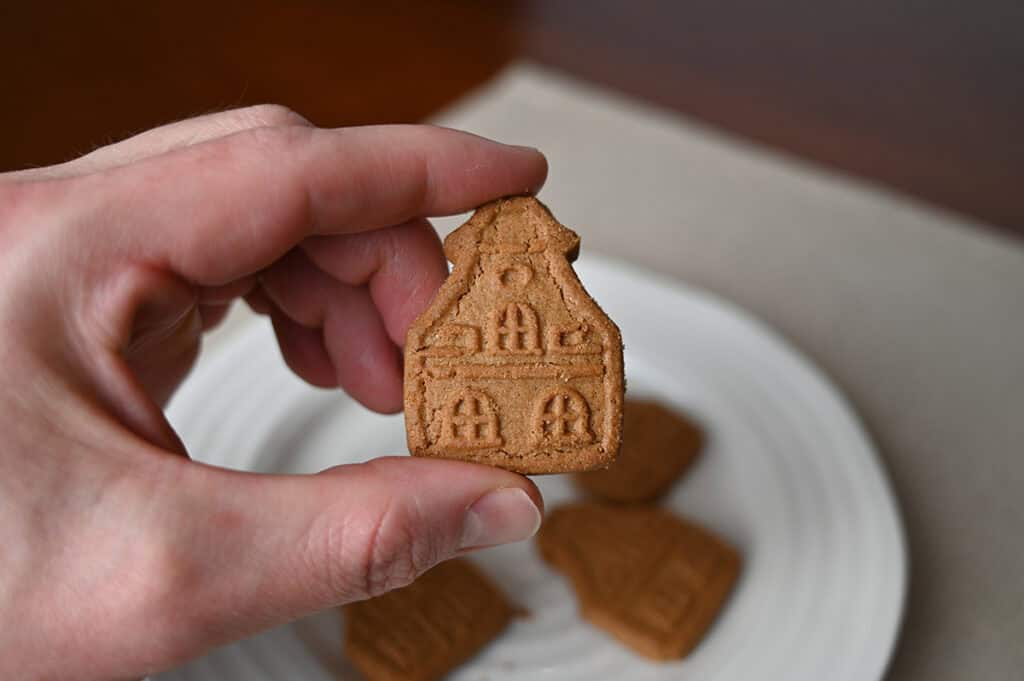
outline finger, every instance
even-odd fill
[[[163,155],[114,171],[77,178],[65,194],[69,200],[91,205],[96,224],[124,255],[167,267],[196,284],[219,285],[263,269],[309,235],[364,231],[401,223],[415,217],[457,213],[502,195],[536,191],[546,175],[546,161],[537,150],[503,145],[465,133],[428,126],[382,126],[329,130],[293,126],[253,129]]]
[[[174,607],[158,621],[150,622],[140,644],[150,651],[155,641],[176,642],[176,657],[191,657],[210,647],[323,608],[370,597],[404,585],[440,561],[478,547],[522,540],[534,535],[541,522],[543,505],[536,487],[526,478],[494,468],[451,461],[402,458],[339,467],[318,476],[263,476],[195,466],[179,482],[175,510],[164,515],[176,522],[166,552],[173,566],[153,571],[171,578],[159,590]]]
[[[70,177],[121,166],[171,151],[254,128],[281,126],[311,126],[310,122],[299,114],[281,105],[263,104],[203,115],[151,129],[116,143],[108,145],[64,163],[46,167],[25,170],[7,174],[10,179],[22,180]]]
[[[399,347],[404,346],[406,331],[413,321],[428,305],[447,275],[447,265],[437,233],[426,219],[416,219],[391,228],[356,234],[307,239],[302,245],[303,250],[320,269],[345,284],[368,287],[372,299],[380,314],[390,339]]]
[[[256,287],[243,297],[245,301],[253,313],[260,315],[270,315],[274,309],[274,305],[267,296],[265,292],[260,287]]]
[[[366,288],[342,287],[330,308],[324,324],[324,342],[335,369],[339,385],[349,394],[370,409],[382,413],[395,413],[402,410],[403,402],[401,361],[398,350],[388,337],[381,319]]]
[[[311,123],[298,113],[280,105],[264,104],[203,115],[148,130],[115,144],[102,147],[71,162],[76,171],[92,172],[133,162],[251,129],[281,126],[313,127]]]
[[[312,385],[322,388],[331,388],[338,385],[337,373],[323,341],[323,331],[319,328],[308,328],[297,323],[280,311],[268,309],[281,353],[284,360],[291,370]],[[268,300],[268,306],[273,306]]]
[[[236,299],[245,297],[253,290],[256,284],[256,276],[249,276],[222,286],[199,288],[198,293],[198,307],[202,323],[202,331],[209,331],[217,327],[224,319],[230,310],[231,306]]]
[[[198,290],[199,302],[203,304],[216,305],[229,304],[238,298],[246,296],[256,285],[258,279],[254,276],[248,276],[220,286],[204,287]]]
[[[203,331],[209,331],[220,325],[230,310],[230,304],[199,304],[198,309],[201,321],[201,327]]]
[[[346,285],[326,275],[299,250],[293,250],[263,274],[261,287],[277,309],[295,323],[318,333],[334,371],[334,381],[360,402],[374,410],[389,413],[400,410],[402,378],[397,349],[388,337],[382,321],[366,287]],[[301,369],[316,368],[311,374],[315,379],[322,379],[321,355],[315,348],[314,337],[284,324],[278,319],[277,325],[286,335],[278,337],[287,363]]]

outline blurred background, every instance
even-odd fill
[[[758,0],[529,1],[481,2],[438,0],[430,2],[212,2],[159,0],[154,2],[17,2],[0,7],[0,68],[6,95],[0,114],[0,171],[54,163],[158,124],[204,112],[254,103],[281,102],[323,126],[421,120],[485,81],[514,59],[534,60],[782,150],[892,187],[1024,236],[1024,135],[1024,4],[1018,0],[865,2],[861,0],[762,2]]]

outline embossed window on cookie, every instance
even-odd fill
[[[510,303],[504,307],[493,311],[490,317],[488,331],[488,352],[495,354],[541,354],[538,318],[533,308],[528,303]]]
[[[500,433],[500,422],[492,401],[484,392],[473,390],[464,390],[448,403],[443,413],[441,446],[454,449],[477,449],[501,446],[503,442]]]
[[[584,397],[573,388],[562,387],[542,396],[537,403],[534,414],[534,431],[540,443],[556,445],[579,445],[593,442],[593,435],[590,429],[590,409]]]
[[[440,327],[435,336],[431,345],[422,350],[424,355],[435,357],[455,357],[475,354],[481,350],[481,333],[479,328],[466,324],[449,323]]]
[[[550,352],[555,354],[576,355],[597,354],[601,352],[602,348],[600,344],[589,340],[591,332],[590,326],[585,323],[576,323],[568,326],[549,326],[546,331],[546,346]]]

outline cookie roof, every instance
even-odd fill
[[[444,252],[450,261],[457,264],[479,253],[533,253],[551,250],[564,254],[570,262],[578,255],[580,239],[578,235],[555,220],[545,205],[532,196],[515,196],[496,201],[477,211],[471,219],[449,235],[444,242]]]

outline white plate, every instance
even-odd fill
[[[630,395],[654,395],[685,410],[707,425],[712,438],[700,461],[666,500],[669,507],[724,536],[742,551],[746,564],[739,584],[710,634],[688,659],[666,665],[646,662],[578,618],[567,583],[538,559],[531,542],[484,551],[475,559],[534,616],[515,622],[503,636],[450,678],[460,681],[517,681],[529,679],[646,679],[834,681],[874,681],[882,676],[898,631],[906,587],[906,552],[896,505],[871,443],[849,407],[824,376],[769,329],[743,312],[708,295],[615,262],[586,257],[576,267],[586,287],[622,329]],[[286,370],[265,323],[251,322],[203,359],[170,406],[170,417],[194,456],[218,465],[262,471],[312,472],[337,464],[405,451],[403,418],[373,415],[339,392],[311,390]],[[327,612],[221,649],[179,669],[158,676],[159,681],[334,681],[360,678],[340,655],[340,618]],[[550,509],[575,495],[562,475],[537,478]]]

